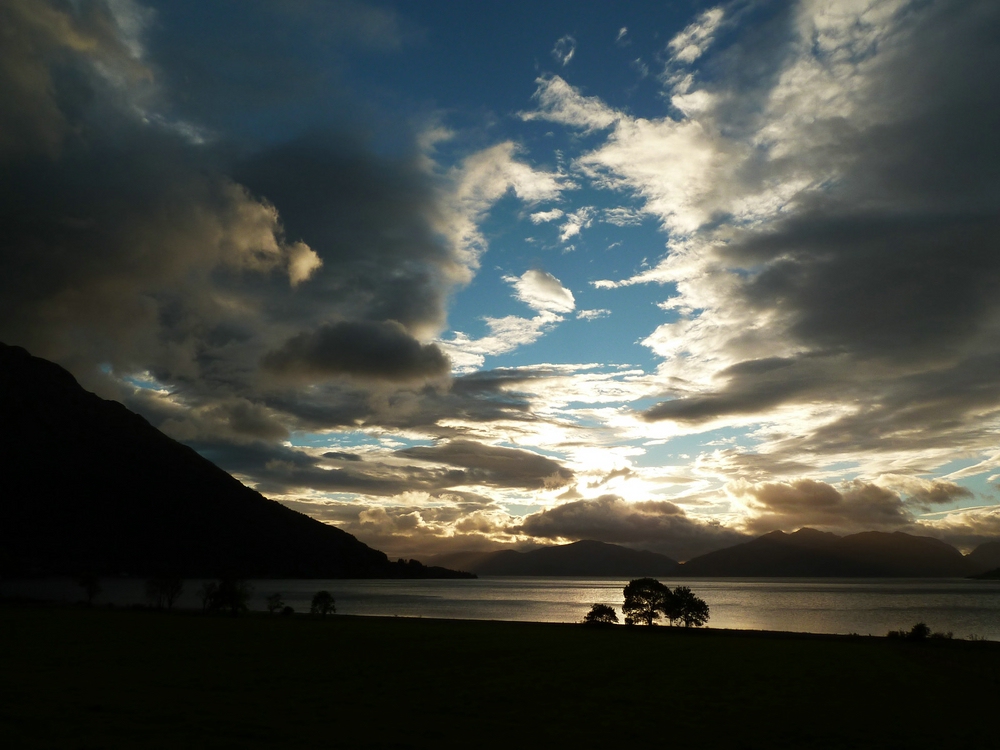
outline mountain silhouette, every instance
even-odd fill
[[[750,577],[955,577],[968,575],[972,569],[968,560],[955,548],[939,540],[897,532],[891,533],[872,531],[840,537],[831,533],[804,528],[791,534],[776,531],[750,541],[693,558],[682,565],[681,572],[687,576]]]
[[[402,561],[394,562],[349,534],[263,497],[184,445],[164,435],[120,403],[105,400],[81,388],[69,372],[18,347],[0,344],[0,573],[7,575],[70,574],[83,571],[102,574],[147,575],[166,573],[194,577],[233,575],[244,577],[412,578],[465,577],[469,574]]]
[[[973,574],[980,574],[1000,569],[1000,541],[990,541],[982,544],[970,553],[967,557]]]
[[[570,544],[545,547],[526,552],[507,550],[488,552],[461,552],[442,555],[431,559],[437,564],[457,567],[480,575],[497,576],[633,577],[652,576],[672,576],[678,574],[679,564],[669,557],[648,551],[637,551],[616,545],[584,539]]]

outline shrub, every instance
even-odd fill
[[[334,597],[327,591],[321,590],[314,595],[311,604],[311,614],[317,614],[324,618],[328,614],[334,614],[336,610]]]
[[[616,624],[620,621],[614,608],[606,604],[594,603],[590,611],[585,616],[583,622],[588,625],[607,625]]]

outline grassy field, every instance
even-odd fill
[[[238,619],[149,611],[16,606],[0,605],[0,738],[4,748],[579,747],[635,744],[684,748],[994,748],[998,738],[995,715],[1000,689],[1000,644],[938,641],[914,643],[877,638],[809,637],[775,634],[614,627],[596,630],[573,625],[346,617],[320,619],[258,615]]]

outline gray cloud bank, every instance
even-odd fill
[[[229,142],[180,118],[179,93],[165,88],[137,33],[129,37],[126,10],[141,15],[139,6],[6,0],[0,8],[12,41],[0,53],[0,92],[3,96],[0,188],[5,228],[0,244],[0,338],[67,364],[92,387],[113,388],[93,373],[109,364],[118,373],[148,372],[195,408],[242,397],[273,414],[296,395],[276,376],[293,376],[297,382],[353,375],[357,391],[367,381],[410,382],[442,377],[449,371],[446,355],[425,340],[443,327],[448,294],[468,277],[467,265],[431,226],[437,217],[436,188],[414,158],[376,156],[349,137],[302,135],[285,144]],[[378,20],[349,2],[340,10],[367,28]]]

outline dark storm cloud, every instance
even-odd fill
[[[279,209],[286,232],[309,243],[332,272],[318,274],[311,285],[302,289],[300,304],[328,310],[332,304],[346,317],[399,322],[412,332],[425,335],[436,333],[444,323],[447,298],[454,286],[468,279],[468,272],[432,225],[439,210],[434,185],[416,163],[408,160],[378,160],[350,138],[336,138],[314,134],[266,150],[238,165],[235,175],[256,194],[264,195]]]
[[[820,118],[795,127],[792,157],[750,164],[745,179],[780,179],[789,174],[831,175],[823,188],[803,193],[780,220],[734,231],[713,252],[719,267],[739,271],[728,294],[732,310],[745,311],[747,322],[770,320],[768,332],[796,353],[778,358],[745,361],[716,374],[717,387],[694,394],[683,393],[644,412],[644,419],[699,424],[723,417],[765,415],[787,404],[854,405],[855,410],[805,435],[795,448],[825,453],[980,446],[990,437],[989,421],[1000,411],[1000,392],[995,375],[1000,363],[1000,145],[1000,77],[984,72],[1000,69],[1000,6],[994,3],[958,2],[908,7],[899,18],[904,30],[868,61],[855,61],[867,77],[852,94],[853,115]],[[723,117],[757,126],[753,98],[730,97]],[[736,358],[742,341],[728,341]]]
[[[345,113],[358,109],[350,100],[338,72],[351,64],[347,51],[393,53],[413,34],[394,11],[347,0],[286,0],[277,4],[268,0],[214,0],[209,5],[199,0],[170,0],[156,8],[156,22],[147,33],[148,48],[157,62],[157,77],[178,94],[171,103],[175,111],[202,122],[215,131],[286,130],[300,127],[304,114],[300,102],[309,101],[309,117],[344,125]],[[176,28],[184,28],[186,33],[178,34]]]
[[[421,460],[468,468],[469,484],[481,484],[503,487],[517,487],[527,489],[557,488],[569,484],[573,478],[573,472],[552,459],[524,450],[490,446],[467,440],[453,440],[442,445],[410,448],[399,451],[398,455]]]
[[[239,440],[288,432],[272,424],[287,408],[291,418],[334,426],[354,423],[374,411],[360,385],[328,391],[334,400],[318,405],[258,372],[263,355],[285,371],[344,372],[398,383],[445,374],[448,360],[436,347],[415,340],[436,332],[444,320],[447,295],[469,275],[449,244],[431,229],[439,200],[429,177],[408,157],[376,156],[355,138],[313,134],[282,144],[256,145],[241,133],[238,145],[175,116],[182,92],[171,90],[164,60],[153,57],[177,6],[144,17],[155,41],[147,46],[136,28],[127,33],[104,3],[8,2],[0,5],[9,39],[0,50],[0,135],[0,202],[5,229],[0,242],[0,338],[69,366],[89,388],[131,400],[153,419],[168,420],[176,435],[218,438],[227,429]],[[370,47],[383,32],[390,48],[399,41],[390,18],[356,3],[296,3],[280,11],[302,19],[334,14],[350,35],[370,35]],[[146,371],[172,390],[175,401],[190,410],[188,416],[159,414],[165,405],[122,390],[100,374],[102,364],[121,374]],[[263,70],[279,50],[255,41],[256,62]],[[209,65],[213,51],[210,45],[197,51]],[[274,28],[257,26],[257,35],[275,33]],[[184,11],[208,13],[202,3]]]
[[[5,31],[0,53],[0,159],[35,154],[53,157],[59,154],[65,140],[73,134],[80,113],[95,95],[95,86],[102,86],[93,68],[94,64],[103,64],[133,80],[147,77],[150,73],[128,50],[107,7],[103,3],[83,2],[72,8],[69,4],[36,0],[5,0],[0,5],[0,27]]]
[[[281,348],[266,355],[262,361],[263,367],[280,374],[315,379],[338,375],[393,381],[413,381],[446,376],[450,370],[450,363],[446,355],[434,344],[422,344],[407,333],[404,327],[394,321],[381,322],[365,321],[343,321],[323,326],[312,332],[299,334],[286,342]]]
[[[689,518],[681,508],[666,501],[629,502],[616,495],[604,495],[594,500],[583,500],[570,502],[525,517],[517,530],[528,535],[553,540],[574,540],[590,539],[611,543],[617,543],[659,551],[682,561],[703,553],[741,542],[746,539],[742,534],[719,524],[702,522]]]

